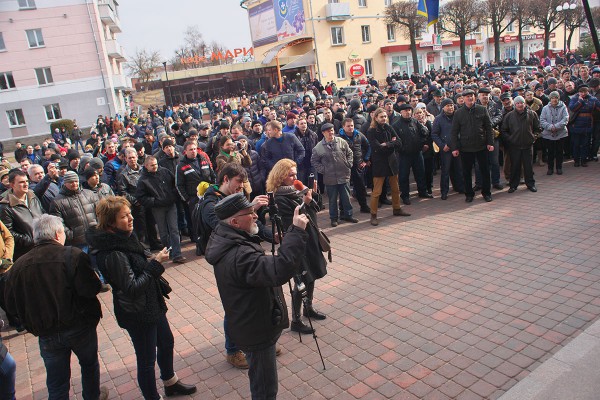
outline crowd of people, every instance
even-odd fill
[[[486,202],[492,201],[492,189],[514,192],[522,184],[533,193],[537,191],[533,165],[546,166],[548,175],[565,173],[564,160],[572,157],[574,167],[586,167],[590,161],[597,161],[600,144],[600,66],[574,62],[567,66],[539,66],[536,73],[499,71],[482,76],[476,69],[439,70],[410,76],[388,76],[385,87],[371,79],[351,100],[336,97],[316,80],[310,83],[313,96],[299,94],[295,102],[272,107],[267,96],[214,99],[201,103],[149,108],[146,113],[112,117],[98,116],[87,139],[75,123],[73,130],[57,129],[40,144],[18,143],[14,155],[19,167],[13,167],[4,157],[0,166],[0,302],[10,325],[40,337],[41,354],[47,367],[49,392],[61,399],[68,387],[66,352],[74,351],[81,361],[84,397],[99,398],[107,394],[99,388],[96,326],[100,317],[97,293],[112,289],[116,319],[132,338],[138,362],[138,382],[145,399],[159,399],[154,378],[154,363],[158,361],[166,394],[193,393],[195,387],[181,383],[173,370],[173,338],[166,315],[169,284],[162,276],[164,262],[185,263],[181,243],[184,236],[195,242],[197,254],[213,264],[223,304],[226,360],[237,368],[250,368],[251,393],[276,393],[276,342],[283,328],[289,327],[287,308],[280,293],[264,287],[277,287],[299,272],[292,299],[292,330],[306,335],[314,331],[302,321],[302,315],[319,321],[327,317],[313,307],[315,281],[327,274],[316,214],[327,205],[331,228],[343,222],[358,223],[358,213],[368,214],[371,226],[380,225],[379,208],[391,204],[393,216],[409,217],[406,207],[414,196],[432,199],[438,175],[440,199],[447,201],[451,187],[471,204],[479,191]],[[273,193],[286,235],[281,237],[269,227],[265,212],[274,213],[266,193]],[[12,387],[0,372],[1,398],[14,398],[14,370]],[[259,240],[280,244],[278,256],[264,255]],[[276,275],[269,267],[272,258],[282,265],[282,275]],[[44,264],[45,272],[32,275],[26,267]],[[0,351],[0,366],[11,363],[10,354]],[[58,312],[46,297],[69,307]],[[410,170],[416,183],[416,193],[411,193]],[[226,250],[241,244],[247,247],[236,252]],[[25,287],[40,287],[31,296]]]

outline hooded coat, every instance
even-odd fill
[[[276,343],[283,329],[289,327],[288,310],[281,286],[290,280],[298,271],[304,253],[308,235],[305,231],[294,226],[285,235],[276,255],[266,255],[258,237],[232,227],[220,221],[210,238],[205,255],[206,261],[213,265],[218,289],[227,318],[229,334],[237,347],[244,351],[254,351],[264,349]]]
[[[550,103],[543,107],[540,119],[540,125],[543,130],[542,133],[542,138],[550,140],[558,140],[568,136],[567,125],[569,120],[569,116],[566,105],[561,101],[559,101],[558,105],[554,106]],[[551,129],[554,128],[554,131]]]
[[[98,267],[107,281],[112,287],[115,316],[120,327],[125,329],[151,325],[155,324],[162,315],[166,314],[167,308],[161,289],[159,278],[165,270],[162,264],[155,260],[147,260],[142,245],[134,234],[129,235],[124,232],[109,232],[91,228],[87,233],[86,237],[88,242],[93,249],[92,254],[96,254]]]

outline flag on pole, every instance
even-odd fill
[[[419,0],[417,14],[426,17],[428,21],[427,27],[438,22],[439,10],[439,0]]]

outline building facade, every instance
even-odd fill
[[[130,86],[124,72],[126,57],[123,49],[117,41],[117,34],[121,32],[121,26],[118,16],[118,2],[114,0],[5,0],[0,3],[0,140],[30,136],[46,135],[50,133],[50,124],[54,121],[63,118],[75,119],[81,128],[91,126],[99,115],[123,114],[129,107],[125,92]]]
[[[312,60],[312,65],[305,61],[303,66],[310,72],[312,77],[317,77],[323,82],[335,82],[338,87],[348,85],[352,77],[358,78],[370,75],[381,81],[389,74],[395,72],[413,73],[413,63],[408,40],[403,34],[385,21],[385,10],[394,0],[248,0],[243,5],[248,8],[255,58],[268,62],[275,51],[280,56],[295,60]],[[446,68],[460,66],[460,40],[446,33],[436,34],[433,26],[417,33],[417,54],[420,71],[441,67]],[[466,38],[466,61],[473,65],[494,59],[494,42],[491,29],[484,25],[478,32]],[[509,27],[500,40],[501,59],[518,58],[518,42],[514,27]],[[525,58],[543,48],[543,33],[532,27],[527,27],[523,33]],[[550,49],[563,50],[563,31],[560,25],[551,36]],[[576,48],[579,42],[577,33],[572,40],[572,47]],[[283,66],[282,75],[290,80],[295,77],[287,74]],[[308,52],[315,52],[313,57],[307,57]],[[299,39],[307,39],[298,45]]]

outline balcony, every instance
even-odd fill
[[[122,75],[112,75],[113,88],[116,90],[130,90],[131,86],[128,78]]]
[[[101,21],[106,25],[108,25],[110,30],[116,33],[120,33],[121,31],[120,21],[115,10],[116,6],[111,2],[103,2],[98,4],[98,7]]]
[[[126,57],[124,49],[116,40],[106,40],[106,48],[108,56],[112,58],[115,58],[120,61],[126,61]]]
[[[350,18],[350,6],[349,2],[345,2],[341,3],[330,3],[326,4],[326,21],[334,21],[345,20]]]

